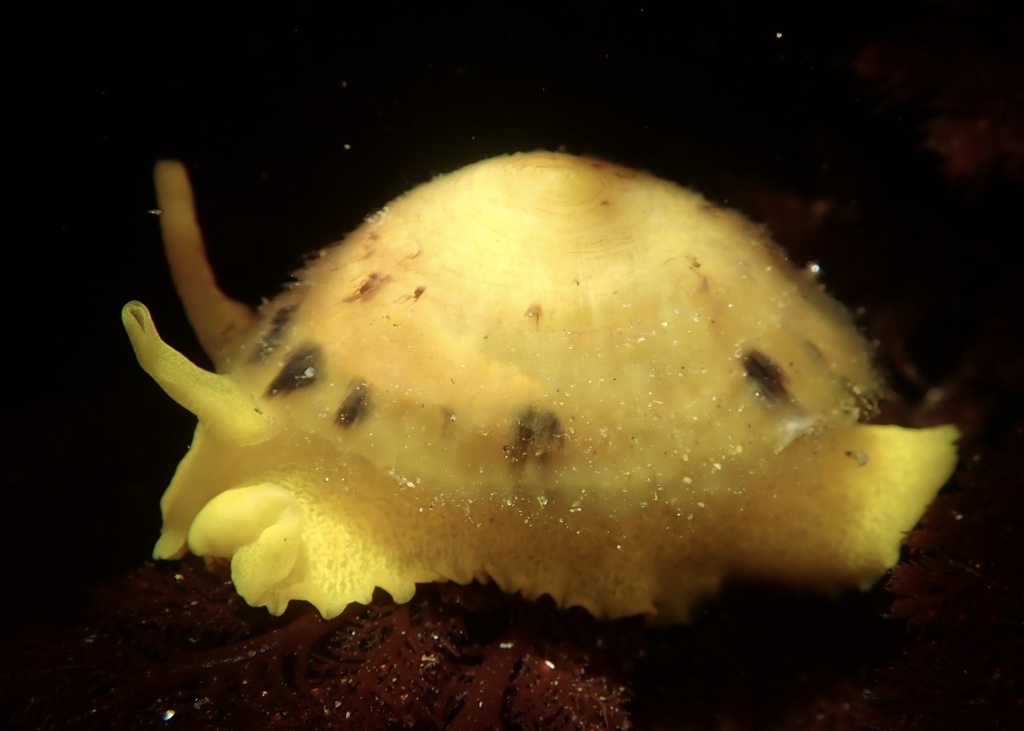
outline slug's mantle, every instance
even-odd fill
[[[291,599],[308,600],[329,618],[382,587],[399,603],[411,598],[417,582],[491,580],[530,599],[548,593],[561,605],[581,605],[602,618],[646,613],[660,621],[686,621],[697,601],[716,593],[726,578],[766,580],[825,590],[869,586],[897,560],[902,534],[912,527],[956,465],[955,428],[910,429],[863,424],[885,387],[872,366],[871,350],[846,313],[751,223],[668,181],[598,160],[541,151],[489,159],[433,180],[397,199],[300,272],[296,283],[255,312],[221,293],[207,261],[186,172],[176,161],[157,164],[155,178],[167,255],[187,315],[218,373],[198,368],[161,340],[144,305],[126,304],[122,317],[140,363],[169,395],[199,418],[193,443],[162,500],[163,528],[154,557],[228,556],[236,589],[248,602],[281,614]]]

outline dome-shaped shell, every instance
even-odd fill
[[[246,599],[280,613],[291,598],[308,599],[329,617],[381,586],[402,602],[420,581],[489,579],[531,597],[546,593],[604,616],[646,613],[677,621],[729,576],[750,576],[829,588],[868,584],[896,560],[899,541],[949,474],[955,459],[952,429],[918,431],[860,425],[882,390],[869,349],[843,309],[793,266],[757,226],[670,182],[601,161],[555,153],[530,153],[485,160],[416,188],[372,217],[340,244],[322,251],[292,286],[253,316],[219,294],[206,264],[183,170],[171,163],[157,169],[170,262],[191,320],[223,376],[200,371],[161,343],[143,307],[128,305],[125,320],[145,368],[200,420],[195,442],[163,500],[164,530],[155,555],[168,558],[186,551],[232,557],[235,584]]]

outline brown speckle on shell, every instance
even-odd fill
[[[421,285],[416,287],[413,291],[402,295],[393,300],[395,304],[400,304],[418,301],[420,297],[425,293],[426,289],[425,285]]]
[[[264,393],[267,398],[282,394],[287,394],[299,389],[312,385],[315,381],[321,357],[321,347],[314,344],[306,344],[298,348],[288,359],[278,374],[269,385]]]
[[[508,459],[514,463],[521,463],[530,458],[541,459],[552,452],[560,449],[564,441],[564,431],[558,418],[552,411],[535,409],[531,407],[524,410],[518,415],[514,428],[514,443],[505,448]]]
[[[336,423],[346,429],[359,421],[365,419],[369,412],[370,407],[369,400],[369,387],[367,383],[359,379],[354,379],[350,384],[349,389],[336,415]]]
[[[344,302],[353,302],[359,300],[368,300],[375,294],[387,283],[392,279],[389,275],[376,272],[372,272],[361,280],[359,285],[353,293],[344,299]]]

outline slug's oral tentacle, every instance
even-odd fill
[[[198,224],[191,185],[184,165],[180,161],[164,160],[155,164],[154,175],[157,201],[166,254],[175,286],[182,300],[188,319],[203,348],[220,370],[223,363],[223,349],[227,342],[249,327],[255,319],[254,311],[248,306],[228,297],[217,285],[215,275],[208,262],[203,236]]]
[[[130,302],[122,309],[122,320],[140,365],[172,398],[198,418],[201,424],[214,435],[230,443],[241,445],[257,444],[269,438],[273,432],[273,426],[269,419],[262,413],[249,392],[245,390],[229,375],[211,373],[195,365],[180,353],[162,341],[147,308],[141,302]]]

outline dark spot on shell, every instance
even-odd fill
[[[533,304],[524,313],[526,317],[534,320],[535,326],[539,327],[539,323],[542,313],[542,307],[538,304]]]
[[[447,434],[452,427],[452,424],[456,422],[457,419],[454,411],[447,408],[442,408],[442,433]]]
[[[372,272],[365,277],[353,293],[344,299],[344,302],[352,302],[358,300],[367,300],[379,291],[386,283],[390,281],[390,276],[376,272]]]
[[[782,369],[775,361],[765,354],[757,350],[751,350],[743,355],[743,364],[747,377],[753,381],[757,388],[760,396],[773,400],[780,401],[788,398],[788,393],[785,385],[786,375]]]
[[[348,391],[336,415],[336,423],[341,426],[347,428],[366,418],[370,410],[369,397],[369,385],[364,381],[356,379],[350,383]]]
[[[260,338],[249,360],[250,363],[264,361],[267,356],[278,347],[283,340],[298,308],[298,305],[291,305],[282,308],[276,312],[270,320],[269,329]]]
[[[286,394],[311,385],[315,382],[321,356],[321,350],[319,346],[314,344],[307,344],[297,349],[289,358],[278,374],[266,389],[265,396],[270,397],[280,394]]]
[[[507,457],[511,462],[519,464],[530,458],[542,459],[548,454],[561,448],[564,441],[564,432],[559,420],[553,412],[545,410],[538,410],[531,407],[521,412],[517,418],[514,428],[514,444],[505,447]]]
[[[419,299],[425,291],[426,287],[422,285],[416,288],[413,293],[412,297],[414,301]]]

